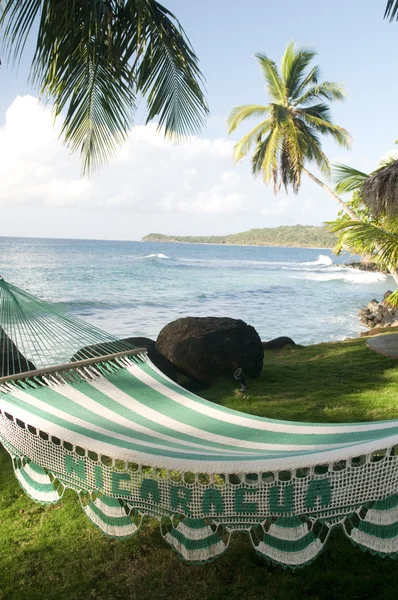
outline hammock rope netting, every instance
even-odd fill
[[[280,421],[243,414],[202,399],[167,378],[148,359],[144,350],[131,347],[85,322],[66,315],[0,279],[0,367],[0,441],[12,457],[15,474],[24,491],[36,502],[57,503],[67,487],[76,490],[87,518],[106,535],[120,539],[136,534],[145,515],[158,518],[163,539],[185,560],[193,564],[213,560],[225,552],[234,531],[247,531],[256,552],[270,562],[293,568],[310,564],[321,552],[333,527],[340,527],[354,544],[381,556],[398,557],[398,420],[366,423],[320,424]]]

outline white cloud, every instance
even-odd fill
[[[61,122],[54,123],[50,107],[41,106],[35,97],[25,96],[16,98],[6,113],[6,123],[0,130],[0,174],[1,182],[0,205],[7,209],[15,206],[72,208],[83,210],[101,209],[123,212],[128,211],[137,215],[158,215],[158,223],[154,223],[154,230],[162,230],[161,215],[172,214],[181,219],[186,215],[202,215],[222,219],[235,215],[252,217],[253,226],[268,226],[283,223],[308,222],[312,199],[305,201],[306,193],[300,199],[293,195],[274,197],[271,190],[260,181],[252,178],[248,163],[235,167],[232,160],[233,141],[229,139],[206,139],[194,137],[184,144],[176,145],[166,141],[156,130],[156,124],[134,127],[130,133],[127,142],[120,148],[114,161],[90,179],[82,178],[79,156],[72,156],[59,139]],[[332,215],[318,210],[314,218],[316,223]]]

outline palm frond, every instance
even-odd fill
[[[332,179],[335,184],[335,189],[336,193],[340,194],[357,191],[357,190],[361,189],[364,182],[369,175],[345,164],[337,164],[333,165],[332,172]]]
[[[394,291],[388,296],[388,297],[384,299],[384,304],[392,307],[397,308],[398,306],[398,289]]]
[[[283,144],[283,149],[286,154],[285,161],[285,166],[282,173],[282,180],[287,191],[287,184],[291,184],[294,193],[298,193],[301,182],[301,174],[303,166],[303,144],[301,139],[302,133],[296,125],[295,120],[291,117],[284,121],[283,126],[284,137]]]
[[[372,174],[373,174],[382,169],[398,161],[398,155],[394,154],[387,157],[381,160],[380,161],[377,168]]]
[[[265,116],[270,111],[270,107],[266,106],[253,104],[243,105],[233,108],[227,120],[228,128],[228,134],[232,133],[243,121],[249,118],[256,117],[256,116],[261,117]]]
[[[202,82],[197,59],[186,36],[174,15],[154,0],[28,0],[22,2],[3,0],[4,10],[0,17],[0,24],[7,57],[12,63],[19,59],[35,20],[39,18],[39,28],[35,53],[33,58],[31,79],[45,98],[53,101],[55,116],[66,110],[66,115],[62,131],[71,150],[81,152],[84,169],[89,172],[97,168],[111,157],[120,143],[125,139],[133,122],[135,99],[138,94],[145,96],[148,106],[147,121],[157,116],[166,135],[179,138],[200,131],[208,111],[201,86]]]
[[[294,104],[295,106],[300,105],[306,106],[322,98],[330,101],[335,100],[344,100],[346,96],[344,88],[341,84],[326,81],[312,87],[300,96],[295,99]]]
[[[267,119],[254,127],[245,135],[238,141],[234,148],[234,158],[235,162],[239,162],[240,160],[244,158],[254,144],[260,139],[270,130],[271,124],[271,120]]]
[[[282,61],[281,69],[283,78],[283,82],[288,94],[288,98],[294,98],[301,85],[306,78],[305,71],[308,66],[317,53],[312,49],[303,47],[296,49],[296,45],[294,41],[287,45]],[[312,74],[319,76],[319,70]]]
[[[322,150],[321,142],[315,130],[301,119],[295,119],[296,127],[302,132],[302,144],[303,148],[302,152],[306,157],[308,161],[315,161],[318,167],[326,176],[330,177],[330,164],[328,159]]]
[[[252,171],[254,175],[262,174],[265,182],[268,183],[273,180],[274,186],[274,192],[278,191],[278,153],[280,145],[280,132],[278,128],[274,128],[263,141],[259,141],[257,150],[252,159]]]
[[[388,0],[387,3],[385,10],[384,17],[386,19],[388,18],[391,23],[394,19],[398,20],[398,0]]]
[[[198,60],[179,23],[175,19],[174,15],[157,2],[153,1],[144,3],[146,7],[145,20],[147,24],[145,35],[144,51],[137,52],[138,63],[137,72],[137,90],[147,98],[148,112],[146,123],[157,116],[159,120],[158,128],[164,128],[166,136],[179,140],[189,135],[199,133],[204,124],[208,109],[201,86],[202,77],[198,65]],[[135,2],[131,0],[126,5],[132,5],[131,20],[134,25],[136,14],[134,8]],[[136,50],[134,45],[130,43],[128,50],[132,57]]]
[[[255,54],[256,57],[260,65],[267,87],[269,94],[274,101],[284,103],[286,100],[286,90],[283,82],[278,72],[275,62],[270,59],[265,55],[260,54]]]
[[[318,83],[321,77],[321,70],[319,66],[314,66],[304,78],[299,86],[296,90],[294,96],[290,100],[294,102],[301,94],[304,94],[308,86],[314,86],[318,85]]]
[[[309,107],[302,109],[298,109],[297,112],[305,122],[322,134],[332,136],[340,146],[349,149],[351,146],[351,137],[347,130],[334,124],[327,118],[317,116],[318,110],[314,110],[318,107]]]
[[[330,231],[339,234],[339,240],[335,250],[347,249],[353,252],[357,252],[360,247],[362,250],[362,254],[366,252],[371,257],[373,261],[380,265],[389,269],[396,269],[398,265],[398,231],[388,228],[388,223],[381,226],[373,222],[369,222],[365,223],[360,221],[355,222],[349,219],[340,221],[328,222],[327,226]]]

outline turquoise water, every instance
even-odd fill
[[[336,266],[347,261],[348,257],[336,257],[330,250],[284,248],[145,243],[137,242],[0,238],[0,273],[5,279],[34,294],[63,308],[69,313],[84,319],[116,335],[156,337],[162,327],[172,320],[185,316],[228,316],[242,319],[254,326],[264,340],[283,335],[291,336],[297,343],[306,344],[357,336],[361,329],[356,311],[373,298],[380,299],[386,290],[395,286],[392,279],[379,274],[359,272]]]

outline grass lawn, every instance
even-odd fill
[[[0,456],[0,600],[84,600],[92,598],[99,600],[160,600],[172,598],[183,600],[355,600],[396,600],[398,596],[398,563],[390,559],[382,559],[354,548],[340,531],[333,532],[325,551],[311,566],[293,572],[270,566],[255,555],[246,534],[234,535],[229,549],[220,559],[206,566],[189,566],[183,563],[163,541],[155,521],[148,519],[137,535],[129,540],[114,542],[101,535],[83,514],[75,494],[69,490],[58,505],[48,508],[35,504],[24,495],[14,477],[9,456],[1,449]],[[279,353],[266,352],[262,377],[249,383],[248,393],[243,396],[235,393],[233,381],[223,381],[201,394],[214,402],[253,414],[292,420],[313,421],[356,421],[398,418],[398,363],[368,350],[363,339],[348,342],[287,349]]]

